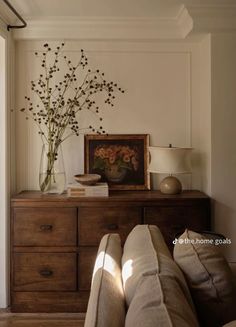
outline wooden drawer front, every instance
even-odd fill
[[[9,323],[11,327],[15,326],[16,327],[80,327],[85,326],[83,322],[79,320],[77,314],[80,313],[86,313],[87,309],[88,300],[90,292],[88,291],[78,292],[68,291],[49,292],[45,291],[43,292],[13,292],[12,296],[11,307],[11,312],[19,312],[24,313],[28,312],[37,313],[44,313],[41,320],[37,322],[33,319],[14,320],[13,324]],[[56,313],[66,313],[66,321],[59,316],[58,320],[51,319],[46,321],[44,320],[45,312]],[[72,312],[76,313],[75,320],[70,319],[69,313],[73,313]],[[2,324],[0,319],[0,327],[8,327]]]
[[[78,263],[79,267],[78,272],[78,286],[79,290],[83,291],[86,290],[90,290],[92,278],[93,270],[95,262],[98,249],[97,247],[81,247],[79,250],[79,254]]]
[[[19,208],[14,210],[14,225],[13,244],[16,246],[71,246],[76,245],[77,241],[76,233],[77,227],[77,208]]]
[[[162,233],[169,248],[173,248],[173,241],[176,235],[183,232],[187,228],[197,231],[204,230],[209,228],[207,218],[207,207],[197,206],[192,206],[190,207],[186,206],[180,207],[161,207],[145,208],[144,221],[145,224],[152,224],[157,225],[160,229]]]
[[[13,287],[15,291],[51,291],[76,290],[77,278],[77,269],[76,254],[74,253],[14,253],[14,281]]]
[[[103,235],[109,233],[119,233],[121,237],[123,244],[128,234],[133,228],[137,224],[141,223],[142,212],[141,208],[133,207],[102,207],[95,207],[91,208],[80,208],[79,211],[79,245],[98,245]]]

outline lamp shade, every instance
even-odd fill
[[[161,147],[153,146],[149,148],[151,158],[149,166],[148,171],[154,173],[172,174],[191,173],[191,167],[190,156],[192,148],[167,147]]]

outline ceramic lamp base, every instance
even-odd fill
[[[180,182],[176,177],[172,176],[167,176],[169,177],[164,178],[160,184],[160,189],[161,193],[166,194],[170,194],[170,195],[174,194],[178,194],[182,192],[182,186]]]

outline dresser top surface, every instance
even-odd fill
[[[39,202],[67,202],[71,203],[90,202],[98,201],[101,202],[129,201],[133,201],[135,202],[139,201],[143,202],[162,201],[172,201],[170,200],[179,201],[187,200],[210,199],[207,195],[202,192],[194,190],[188,191],[184,191],[180,194],[174,195],[167,195],[163,194],[159,191],[152,191],[148,190],[146,191],[110,191],[108,197],[69,197],[66,193],[61,195],[55,194],[44,194],[39,191],[24,191],[17,194],[13,196],[11,200],[13,203],[26,202]]]

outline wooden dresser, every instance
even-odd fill
[[[107,233],[119,233],[123,243],[128,234],[136,224],[157,224],[161,230],[170,249],[175,235],[187,227],[194,230],[210,230],[210,199],[203,193],[196,191],[185,191],[181,195],[173,196],[164,195],[157,191],[113,191],[108,198],[69,198],[65,195],[43,195],[39,192],[23,192],[12,198],[11,231],[11,308],[13,312],[85,312],[87,304],[93,267],[99,242],[103,235]]]

